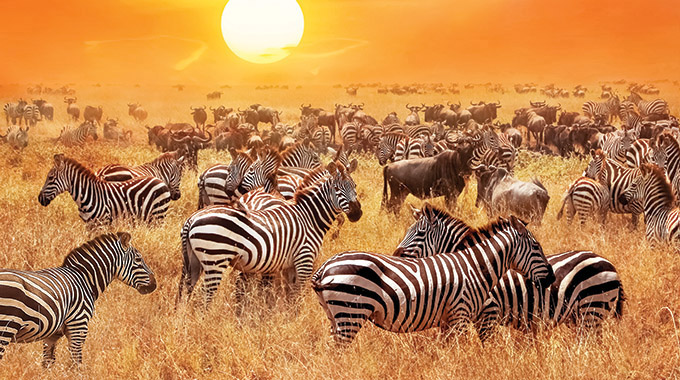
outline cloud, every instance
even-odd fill
[[[187,57],[180,60],[173,65],[173,70],[182,71],[195,62],[204,54],[208,46],[204,41],[165,35],[158,35],[156,36],[148,36],[133,38],[128,38],[108,40],[93,40],[84,42],[89,49],[94,49],[100,46],[100,45],[111,44],[126,42],[149,41],[166,39],[186,42],[197,45],[196,49],[191,52]]]

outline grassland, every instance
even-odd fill
[[[184,220],[195,210],[197,201],[197,173],[187,172],[182,181],[182,199],[172,203],[166,220],[154,228],[116,224],[113,229],[131,231],[134,243],[155,273],[160,287],[147,297],[117,282],[99,299],[84,350],[84,365],[78,370],[71,368],[65,339],[58,345],[56,365],[46,371],[40,366],[41,344],[10,345],[0,365],[0,378],[184,379],[205,378],[304,378],[369,379],[414,378],[505,379],[544,378],[655,379],[680,377],[680,256],[668,248],[652,248],[645,242],[643,228],[630,232],[627,218],[611,215],[605,228],[596,225],[570,226],[555,218],[565,187],[581,173],[587,162],[577,158],[537,157],[521,152],[517,172],[519,178],[539,177],[552,195],[543,225],[532,229],[548,255],[572,249],[590,249],[612,261],[619,269],[628,298],[622,321],[606,324],[601,340],[593,336],[579,337],[564,327],[541,334],[535,344],[506,328],[483,347],[473,333],[446,341],[434,331],[405,335],[388,333],[368,324],[351,347],[339,351],[328,337],[329,322],[309,287],[298,304],[289,306],[280,301],[272,308],[266,307],[260,295],[254,294],[249,309],[238,319],[232,310],[233,273],[224,281],[214,304],[207,312],[195,307],[174,308],[181,263],[179,231]],[[481,100],[501,100],[500,119],[509,120],[513,110],[528,103],[531,95],[492,94],[481,88],[463,91],[460,96],[424,95],[401,96],[375,94],[375,89],[360,89],[358,97],[348,97],[341,88],[320,87],[285,90],[255,91],[251,87],[226,90],[222,102],[206,102],[204,95],[213,88],[188,87],[181,93],[165,85],[136,87],[76,85],[79,105],[103,105],[106,117],[118,117],[125,128],[134,129],[134,142],[126,147],[99,141],[83,149],[66,149],[51,142],[67,122],[61,96],[46,96],[56,107],[56,120],[32,127],[29,147],[20,154],[0,144],[0,267],[31,270],[59,265],[68,251],[93,236],[78,217],[76,206],[66,193],[44,208],[36,200],[55,153],[62,152],[93,168],[112,163],[140,164],[159,155],[146,144],[145,130],[127,115],[126,102],[139,101],[149,110],[149,124],[189,120],[189,105],[213,105],[244,106],[256,102],[282,108],[284,120],[294,121],[302,101],[330,109],[335,102],[366,102],[366,111],[380,119],[392,109],[404,116],[404,103]],[[337,240],[326,239],[316,266],[337,252],[352,249],[391,253],[412,221],[406,206],[397,217],[380,211],[381,170],[375,159],[362,158],[355,176],[364,214],[358,223],[346,223]],[[473,206],[477,188],[472,181],[461,196],[455,214],[474,225],[486,223],[486,214]],[[229,160],[227,155],[206,150],[199,155],[199,173],[212,164]],[[677,115],[680,96],[677,87],[658,84]],[[18,86],[1,86],[0,98],[3,102],[21,96],[29,98]],[[579,111],[581,100],[561,99],[562,108]],[[408,201],[418,205],[422,202],[410,197]]]

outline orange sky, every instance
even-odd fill
[[[117,0],[103,1],[81,0],[33,0],[4,2],[0,10],[0,43],[3,59],[0,83],[74,82],[129,83],[314,83],[450,81],[579,81],[625,78],[642,80],[667,78],[678,79],[680,70],[680,7],[677,0],[571,0],[558,2],[547,0],[298,0],[305,16],[305,32],[299,47],[285,60],[270,65],[258,65],[243,61],[230,52],[220,34],[220,17],[226,0]]]

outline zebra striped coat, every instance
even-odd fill
[[[101,235],[70,252],[66,257],[61,267],[34,271],[25,271],[0,269],[0,355],[0,359],[4,354],[6,345],[11,342],[26,343],[44,340],[43,365],[47,367],[55,361],[55,345],[62,336],[67,336],[72,358],[77,363],[82,362],[82,347],[88,332],[88,323],[94,313],[94,304],[100,295],[113,280],[118,279],[137,290],[142,294],[148,294],[155,290],[156,284],[153,272],[148,268],[139,252],[130,244],[131,236],[124,232]]]
[[[220,164],[214,165],[201,174],[198,181],[199,195],[198,209],[206,207],[210,205],[225,205],[232,204],[234,200],[234,195],[236,190],[242,181],[248,169],[252,164],[254,160],[247,152],[230,149],[232,159],[229,165]]]
[[[166,184],[170,191],[171,200],[178,200],[181,196],[181,192],[180,188],[184,161],[184,157],[179,157],[179,152],[169,152],[163,154],[152,161],[148,163],[133,167],[121,165],[109,165],[97,171],[96,175],[101,179],[112,182],[119,182],[129,180],[133,178],[146,176],[159,178]]]
[[[395,162],[403,160],[407,160],[417,158],[422,158],[426,156],[424,150],[424,141],[419,138],[414,138],[407,136],[399,140],[396,146],[392,161]]]
[[[314,169],[319,167],[321,163],[319,156],[307,143],[302,142],[298,142],[281,153],[281,167],[294,167]]]
[[[631,220],[633,228],[637,227],[638,218],[643,209],[641,202],[636,200],[624,204],[620,200],[623,193],[637,176],[641,175],[640,169],[627,168],[613,160],[607,158],[607,155],[600,149],[590,151],[592,158],[584,174],[588,178],[594,179],[608,187],[610,203],[609,207],[611,212],[622,214],[632,214]]]
[[[680,145],[675,137],[670,133],[666,132],[657,136],[652,154],[652,161],[665,171],[672,185],[676,200],[680,198]]]
[[[508,325],[526,332],[535,330],[540,324],[551,328],[563,323],[575,328],[597,329],[605,318],[611,316],[621,318],[625,297],[620,277],[612,263],[590,251],[570,251],[547,257],[556,277],[555,282],[545,289],[513,270],[508,271],[491,291],[475,324],[482,342],[487,339],[495,326],[499,324]]]
[[[76,161],[61,154],[56,154],[54,158],[54,166],[48,173],[45,183],[38,197],[40,204],[47,207],[53,199],[63,192],[68,191],[77,205],[81,219],[87,223],[111,223],[115,218],[130,217],[148,222],[164,218],[170,199],[170,193],[168,188],[162,180],[154,177],[140,177],[122,182],[108,182],[99,178],[91,171]]]
[[[12,125],[19,123],[20,125],[23,114],[24,109],[27,104],[25,101],[21,100],[16,103],[7,103],[3,106],[3,110],[5,114],[7,124],[9,124],[11,119]]]
[[[31,104],[27,104],[23,110],[23,117],[25,121],[27,126],[35,126],[40,119],[41,121],[41,115],[38,106]]]
[[[616,118],[620,118],[620,98],[616,95],[611,97],[605,102],[599,102],[589,101],[585,102],[582,106],[582,110],[584,115],[593,119],[596,119],[602,117],[606,117],[609,123],[613,122]]]
[[[646,236],[649,241],[655,243],[662,243],[671,242],[680,245],[680,210],[675,205],[676,201],[670,184],[666,178],[665,173],[657,166],[653,164],[644,164],[640,169],[642,174],[634,179],[621,195],[621,203],[625,204],[635,201],[643,201],[644,213],[644,218],[646,226]]]
[[[84,122],[78,127],[74,129],[67,126],[63,128],[57,140],[67,147],[79,146],[83,146],[90,135],[96,141],[98,138],[96,125],[89,122]]]
[[[481,229],[468,232],[455,252],[445,253],[422,259],[402,258],[364,252],[352,251],[339,254],[326,261],[312,277],[312,286],[331,323],[331,332],[338,343],[350,344],[367,319],[377,326],[392,332],[406,332],[419,331],[435,327],[459,329],[462,323],[471,321],[478,315],[492,288],[510,267],[518,268],[523,273],[546,286],[552,283],[554,276],[540,245],[526,228],[524,224],[513,216],[509,221],[501,220]]]
[[[380,165],[384,165],[388,163],[388,161],[393,160],[395,154],[399,143],[403,139],[408,138],[408,136],[402,133],[396,133],[390,132],[384,134],[381,139],[378,145],[378,151],[377,151],[379,163]]]
[[[206,293],[206,302],[210,302],[222,279],[224,271],[231,266],[245,273],[269,274],[283,271],[295,278],[293,285],[293,296],[298,294],[310,276],[324,236],[339,213],[344,212],[353,223],[362,216],[361,206],[356,197],[356,185],[343,167],[330,162],[327,168],[329,175],[318,181],[310,182],[311,174],[303,189],[298,191],[292,204],[259,211],[240,210],[217,206],[198,211],[189,218],[182,229],[182,246],[184,262],[177,301],[181,301],[184,290],[190,295],[201,274],[205,272],[204,287]]]
[[[581,177],[571,184],[565,195],[560,209],[557,215],[558,221],[562,217],[565,207],[567,212],[566,217],[568,223],[571,223],[575,215],[580,224],[584,224],[586,220],[589,216],[598,216],[598,220],[603,224],[605,223],[607,214],[610,206],[610,195],[608,187],[596,180],[586,177]]]
[[[652,116],[661,117],[667,117],[669,112],[668,105],[666,101],[661,99],[656,99],[649,101],[644,101],[639,94],[635,92],[631,92],[628,98],[628,100],[636,105],[640,114],[643,118]]]

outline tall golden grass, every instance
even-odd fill
[[[531,227],[548,255],[572,249],[590,249],[612,261],[619,270],[628,299],[622,320],[606,323],[602,336],[579,336],[565,327],[541,333],[534,342],[505,328],[483,347],[472,330],[460,338],[444,339],[435,331],[410,334],[392,334],[367,324],[349,349],[337,349],[329,337],[329,322],[309,287],[300,301],[292,306],[281,301],[269,308],[260,293],[252,293],[248,307],[240,317],[235,317],[233,294],[234,273],[228,274],[213,305],[207,311],[192,304],[174,309],[181,264],[179,228],[197,206],[197,173],[187,171],[182,182],[182,199],[171,204],[166,220],[154,227],[117,224],[112,229],[131,231],[134,243],[156,274],[159,288],[145,297],[117,281],[98,300],[84,349],[84,364],[78,369],[72,368],[64,338],[58,345],[57,362],[49,371],[41,368],[41,344],[11,344],[0,364],[1,378],[79,378],[114,379],[138,377],[144,379],[245,378],[261,379],[278,378],[406,378],[561,379],[565,378],[640,379],[676,378],[680,376],[680,258],[670,248],[652,248],[645,242],[643,228],[633,231],[628,228],[629,217],[610,215],[606,225],[569,226],[555,217],[568,184],[582,173],[587,161],[576,158],[539,157],[521,152],[516,176],[522,179],[538,176],[552,195],[542,227]],[[134,129],[134,143],[122,147],[100,140],[84,148],[67,149],[52,142],[67,121],[61,95],[46,97],[57,106],[55,122],[42,122],[30,131],[30,145],[20,154],[0,145],[0,267],[33,270],[59,265],[69,250],[95,236],[78,217],[76,206],[66,193],[44,208],[36,200],[55,153],[64,153],[95,169],[109,163],[141,164],[160,154],[146,144],[145,130],[127,115],[126,102],[140,101],[150,113],[149,124],[189,120],[189,105],[213,105],[244,106],[257,102],[284,110],[283,120],[295,121],[301,101],[331,109],[334,102],[366,102],[366,111],[380,119],[393,109],[405,116],[405,102],[501,100],[500,119],[509,120],[513,110],[540,96],[489,93],[482,88],[464,91],[460,96],[424,95],[399,96],[375,94],[375,89],[361,88],[357,97],[349,97],[343,90],[326,87],[263,91],[246,88],[227,89],[223,101],[204,101],[208,87],[189,86],[182,93],[165,86],[132,88],[78,85],[78,104],[104,105],[106,117],[118,117],[125,128]],[[358,223],[346,223],[336,241],[327,236],[315,265],[335,254],[352,248],[390,254],[412,221],[406,205],[397,217],[380,210],[381,169],[375,160],[360,156],[356,180],[364,214]],[[477,189],[473,180],[459,199],[455,214],[475,226],[487,222],[486,213],[473,207]],[[228,155],[207,149],[199,154],[199,173],[215,163],[228,161]],[[677,88],[661,83],[662,95],[675,107],[680,100]],[[2,86],[3,101],[26,95],[19,87]],[[555,100],[568,110],[580,110],[581,99]],[[419,206],[422,201],[409,197],[408,201]],[[444,206],[438,198],[431,203]]]

